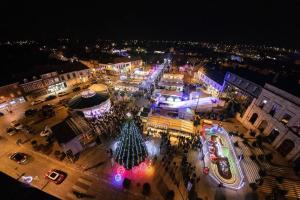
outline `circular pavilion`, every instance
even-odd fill
[[[111,104],[110,98],[108,94],[93,91],[88,89],[75,96],[69,101],[68,105],[71,110],[77,112],[82,112],[86,118],[88,118],[97,117],[102,115],[110,110]]]

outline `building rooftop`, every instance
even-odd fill
[[[233,73],[243,78],[253,82],[263,87],[267,83],[271,85],[273,85],[280,89],[299,97],[300,97],[300,85],[298,81],[299,77],[297,77],[297,74],[290,76],[292,75],[287,76],[283,74],[279,74],[278,73],[277,78],[273,78],[277,75],[269,74],[264,74],[246,69],[235,69],[233,70],[229,70],[229,72]]]
[[[180,92],[172,90],[159,89],[155,89],[153,93],[155,94],[159,94],[158,93],[162,95],[170,96],[174,96],[181,97],[183,96],[183,92]]]
[[[220,70],[215,70],[206,68],[205,73],[205,75],[214,81],[221,85],[223,85],[225,74],[225,72]]]
[[[55,138],[57,139],[58,143],[66,143],[70,141],[78,135],[89,132],[91,129],[86,121],[81,117],[77,116],[72,116],[74,117],[68,117],[63,121],[57,124],[52,127],[51,128]]]
[[[93,91],[89,90],[85,90],[80,94],[75,96],[69,101],[68,106],[72,109],[81,109],[90,108],[99,105],[103,102],[109,99],[109,97],[107,94]]]
[[[86,69],[86,67],[80,63],[76,62],[70,63],[72,62],[58,60],[58,59],[52,56],[50,51],[44,51],[39,49],[39,47],[31,46],[24,46],[20,47],[10,46],[3,46],[3,44],[0,48],[1,69],[0,80],[0,86],[5,85],[16,82],[22,82],[24,78],[31,79],[34,75],[38,79],[41,74],[57,71],[60,73],[62,71],[66,72],[81,69]]]
[[[160,86],[173,86],[180,87],[184,85],[183,83],[171,82],[164,81],[161,81],[157,84]]]

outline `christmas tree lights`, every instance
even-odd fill
[[[128,115],[128,119],[124,124],[121,130],[121,133],[119,142],[116,151],[115,158],[116,162],[123,166],[124,166],[125,169],[129,170],[136,166],[137,166],[144,161],[148,155],[148,154],[146,146],[139,129],[132,118],[131,119],[131,115]]]

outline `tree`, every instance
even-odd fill
[[[124,124],[121,130],[121,132],[120,141],[116,150],[116,156],[115,158],[116,162],[123,166],[128,170],[133,168],[134,166],[138,166],[139,164],[145,160],[148,155],[147,149],[139,129],[132,118],[129,118]]]

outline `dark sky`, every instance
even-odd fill
[[[152,0],[128,1],[116,1],[110,0],[109,3],[100,0],[95,3],[85,0],[80,3],[73,1],[47,1],[46,0],[33,3],[26,1],[22,3],[5,3],[1,2],[0,27],[0,39],[24,39],[28,38],[33,39],[45,39],[65,36],[91,39],[98,37],[113,39],[174,39],[208,41],[222,41],[266,43],[284,46],[300,47],[300,1],[296,0],[285,0],[279,3],[263,0],[257,1],[241,0],[237,3],[229,0],[217,1],[212,0],[208,1],[201,0],[195,1],[181,0],[179,4],[174,1],[156,1]]]

